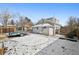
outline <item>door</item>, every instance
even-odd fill
[[[53,28],[49,28],[49,35],[53,35]]]

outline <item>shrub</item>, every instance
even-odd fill
[[[70,32],[65,36],[69,38],[74,38],[74,36],[77,36],[76,33],[77,30],[73,30],[75,31]]]
[[[66,36],[69,38],[73,38],[75,34],[72,32],[68,33]]]
[[[76,34],[79,40],[79,29],[78,31],[77,29]]]

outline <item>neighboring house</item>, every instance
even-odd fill
[[[38,33],[47,35],[51,35],[60,34],[60,28],[61,26],[57,24],[52,25],[47,23],[43,24],[39,24],[34,26],[32,26],[32,32],[34,33]]]
[[[24,25],[21,26],[20,24],[17,28],[17,30],[27,31],[31,31],[32,29],[32,25],[28,24],[24,24]]]
[[[0,27],[0,34],[3,33],[14,32],[16,31],[16,26],[14,25],[7,25],[5,28],[2,24]]]
[[[32,30],[32,26],[33,24],[30,19],[26,17],[21,17],[23,18],[19,20],[21,21],[17,22],[16,27],[17,25],[17,30],[27,31],[31,31]]]
[[[32,31],[32,24],[31,26],[29,25],[25,25],[24,28],[25,31]]]

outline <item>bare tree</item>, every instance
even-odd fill
[[[33,24],[31,20],[32,19],[30,19],[27,17],[20,16],[19,19],[20,17],[20,21],[19,21],[21,28],[22,26],[22,31],[26,30],[24,29],[26,24],[28,27],[31,27]]]
[[[79,18],[77,18],[77,28],[79,31]]]
[[[68,25],[71,31],[74,31],[72,30],[76,29],[77,22],[77,18],[72,16],[69,18]]]
[[[0,13],[0,17],[4,26],[7,26],[8,20],[9,20],[13,17],[12,16],[8,10],[4,10],[6,11],[3,11]]]
[[[24,21],[23,17],[20,17],[20,21],[19,22],[22,28],[22,32],[24,29],[24,23],[23,19]]]

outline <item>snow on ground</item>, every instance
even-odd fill
[[[66,40],[58,39],[60,40],[57,40],[46,47],[42,49],[42,50],[35,54],[38,55],[79,55],[79,42],[74,42]]]
[[[55,41],[60,37],[58,36],[48,36],[37,34],[31,34],[33,33],[30,34],[23,37],[10,38],[4,41],[4,46],[8,48],[5,54],[6,55],[33,55],[40,51],[47,46]]]
[[[58,38],[62,35],[52,36],[48,36],[37,34],[32,34],[31,32],[31,34],[21,37],[9,38],[5,40],[4,41],[4,46],[8,48],[5,54],[6,55],[79,55],[79,42],[74,42],[66,40],[62,39],[64,40]]]

